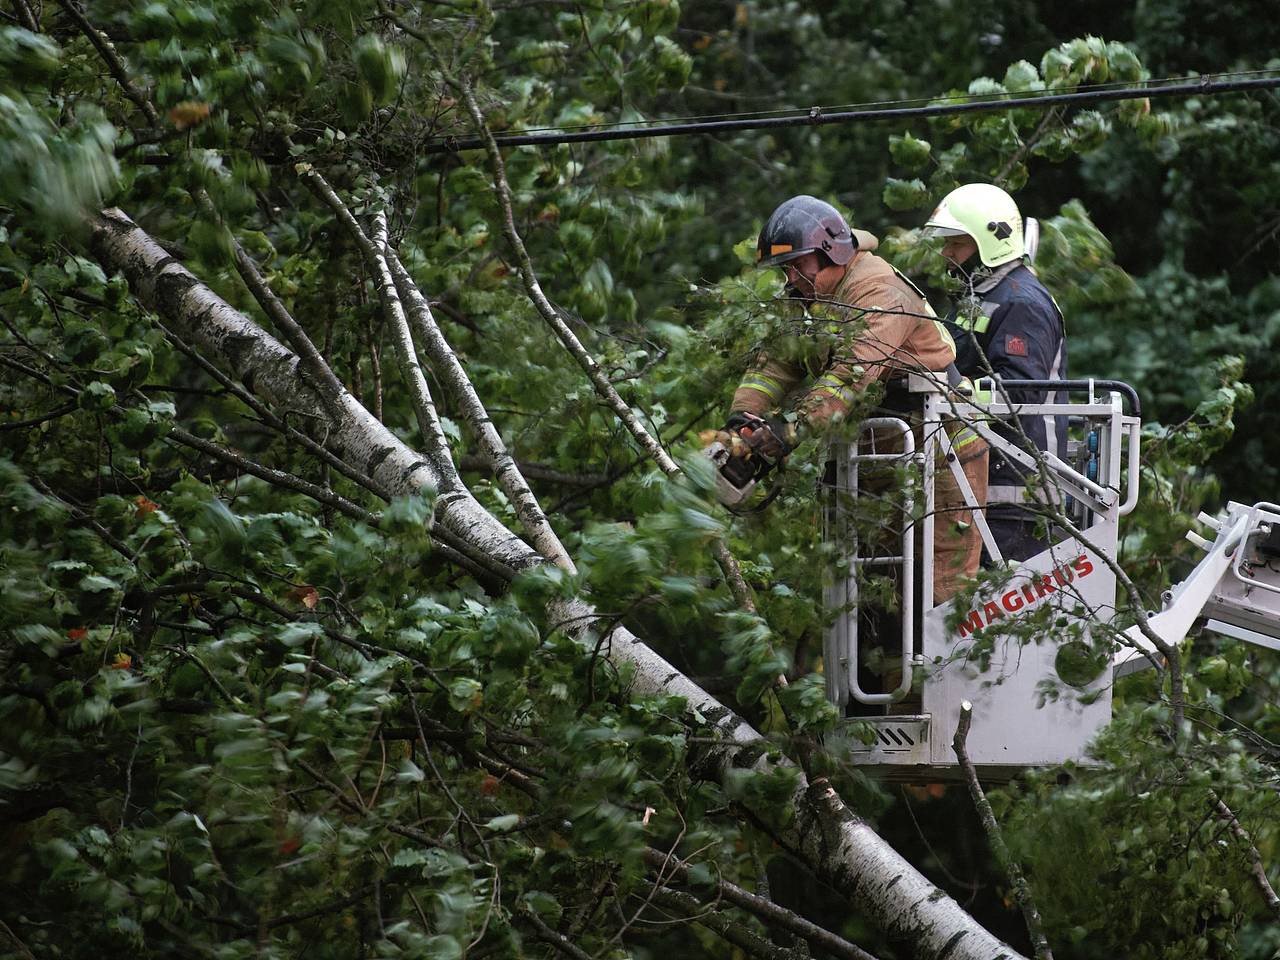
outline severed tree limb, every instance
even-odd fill
[[[795,960],[794,954],[790,949],[777,945],[753,932],[743,924],[731,918],[723,912],[707,906],[690,894],[654,885],[651,890],[653,902],[712,931],[750,956],[768,960]]]
[[[760,775],[791,776],[794,788],[785,802],[795,813],[786,826],[775,825],[776,804],[754,812],[774,842],[807,865],[818,879],[841,892],[892,939],[906,942],[919,960],[1020,960],[1019,955],[981,926],[953,900],[913,868],[863,820],[845,806],[828,782],[810,783],[787,759],[775,757],[758,731],[694,683],[624,627],[612,627],[602,650],[617,667],[625,667],[632,677],[631,697],[682,697],[691,720],[706,731],[691,759],[691,775],[726,783],[748,770]],[[229,368],[264,401],[287,408],[325,409],[316,393],[297,376],[298,358],[196,279],[120,211],[111,210],[89,219],[91,250],[109,273],[122,272],[139,302],[163,315],[171,326]],[[357,403],[344,401],[342,417],[332,414],[327,426],[334,450],[349,457],[374,479],[398,495],[411,494],[435,482],[434,470]],[[488,513],[464,490],[436,497],[434,536],[511,572],[547,562]],[[554,615],[578,641],[595,651],[599,636],[592,631],[612,626],[584,601],[561,603]]]
[[[715,889],[717,898],[733,904],[752,913],[766,923],[785,930],[803,939],[813,947],[825,952],[838,960],[877,960],[873,955],[829,930],[814,924],[790,910],[725,880],[716,881]],[[688,867],[686,863],[653,848],[645,848],[644,859],[651,870],[666,873],[682,882],[688,882]]]
[[[1241,824],[1233,811],[1214,791],[1210,791],[1211,798],[1214,803],[1218,817],[1229,826],[1233,834],[1243,847],[1250,864],[1250,873],[1264,902],[1274,915],[1280,920],[1280,899],[1268,879],[1265,866],[1260,853],[1249,834]]]
[[[408,319],[418,340],[431,358],[438,378],[445,385],[458,409],[462,412],[483,452],[485,462],[491,467],[501,488],[511,501],[521,522],[533,545],[543,556],[572,573],[575,567],[491,420],[471,381],[435,321],[429,305],[393,250],[386,245],[386,259],[399,290],[407,305]]]
[[[327,413],[326,446],[393,496],[419,495],[424,489],[442,490],[442,478],[432,463],[405,445],[346,390],[330,405],[299,372],[300,358],[193,276],[119,209],[110,209],[90,218],[90,251],[111,272],[122,271],[140,302],[167,319],[171,328],[201,350],[218,359],[259,399],[280,409],[304,409]],[[460,487],[443,491],[436,499],[437,528],[432,535],[486,567],[493,567],[500,578],[509,579],[511,570],[537,564],[536,555]],[[0,356],[0,362],[27,370],[23,365]]]
[[[139,108],[152,126],[160,126],[160,117],[153,104],[132,82],[124,65],[109,38],[90,23],[76,7],[73,0],[58,0],[61,6],[95,48],[113,76],[125,93]]]
[[[165,318],[174,331],[205,354],[220,359],[229,371],[259,399],[279,409],[327,410],[327,406],[307,377],[300,374],[301,360],[296,354],[226,302],[197,279],[121,211],[110,208],[91,220],[90,250],[112,271],[123,271],[139,301]],[[333,450],[395,495],[408,494],[427,484],[438,487],[440,479],[432,465],[390,434],[350,393],[344,390],[328,419],[331,425],[328,439]]]
[[[970,793],[998,862],[1005,871],[1017,902],[1022,912],[1034,947],[1036,960],[1054,960],[1044,932],[1042,922],[1031,892],[1030,885],[1017,861],[1012,857],[1004,841],[1001,829],[977,776],[976,770],[968,755],[966,742],[972,719],[972,704],[967,700],[962,702],[960,720],[953,738],[953,749],[964,774]]]

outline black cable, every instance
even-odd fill
[[[1280,77],[1222,81],[1200,80],[1193,82],[1154,87],[1135,86],[1100,90],[1094,89],[1058,94],[1029,95],[988,101],[941,104],[919,107],[882,108],[824,113],[821,107],[812,107],[806,114],[784,117],[765,117],[686,123],[667,123],[631,129],[599,129],[568,133],[515,134],[495,138],[499,147],[530,145],[544,146],[566,143],[597,142],[807,126],[812,127],[846,123],[869,122],[972,113],[996,112],[1015,109],[1043,109],[1049,107],[1113,101],[1254,91],[1280,88]],[[482,148],[485,144],[480,137],[448,138],[427,143],[422,149],[431,154]]]
[[[766,110],[684,115],[661,118],[643,118],[631,120],[604,120],[571,124],[546,124],[523,129],[520,135],[543,133],[562,133],[570,131],[628,128],[660,123],[668,124],[733,119],[763,118],[809,111],[809,107],[788,106]],[[824,115],[839,111],[858,110],[894,106],[927,105],[940,100],[964,98],[967,103],[1008,99],[1011,95],[1007,89],[988,93],[961,93],[923,97],[910,97],[872,101],[861,101],[828,105],[820,107]],[[1259,68],[1251,70],[1226,71],[1190,76],[1151,78],[1139,82],[1148,85],[1169,85],[1179,83],[1203,83],[1222,80],[1264,76],[1276,74],[1276,69]],[[1089,92],[1133,87],[1134,81],[1123,80],[1091,84],[1077,92]],[[1038,91],[1016,91],[1014,95],[1031,95]]]

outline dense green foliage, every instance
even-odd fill
[[[1269,64],[1277,27],[1262,5],[1232,7],[1193,27],[1191,3],[1159,0],[1065,24],[1048,4],[834,3],[826,13],[794,1],[379,4],[213,0],[176,4],[102,0],[81,8],[16,2],[0,30],[0,695],[0,945],[44,956],[552,956],[557,931],[591,957],[735,956],[736,947],[647,903],[646,845],[694,859],[690,890],[710,904],[718,877],[758,890],[772,873],[778,899],[885,956],[899,956],[849,906],[795,877],[740,801],[789,797],[787,774],[709,781],[696,766],[700,728],[675,697],[630,697],[627,680],[547,614],[549,598],[587,596],[769,734],[765,749],[796,754],[796,733],[827,735],[807,759],[935,881],[1015,945],[1026,937],[960,790],[890,788],[848,766],[821,691],[821,569],[813,486],[823,458],[815,443],[801,449],[767,515],[730,519],[696,483],[671,482],[647,462],[534,311],[519,281],[484,153],[426,153],[427,144],[475,133],[454,83],[467,76],[493,130],[1045,88]],[[1124,563],[1151,599],[1187,566],[1189,518],[1228,499],[1275,498],[1280,466],[1266,442],[1276,407],[1278,107],[1273,95],[1105,106],[1051,117],[1033,109],[955,120],[507,151],[516,219],[547,292],[646,424],[698,475],[698,431],[716,426],[753,347],[791,322],[769,304],[779,278],[749,268],[755,231],[776,202],[799,191],[829,197],[884,240],[888,255],[945,299],[938,259],[912,229],[956,182],[1000,178],[1046,226],[1040,270],[1068,316],[1073,374],[1131,380],[1148,404],[1143,503],[1125,530]],[[1269,957],[1280,940],[1250,876],[1247,849],[1214,815],[1214,794],[1232,807],[1268,865],[1280,856],[1275,804],[1280,658],[1207,636],[1187,642],[1188,724],[1171,731],[1167,691],[1152,674],[1124,684],[1095,769],[1037,775],[996,793],[997,808],[1029,872],[1058,957]],[[354,394],[408,444],[421,444],[371,276],[355,245],[297,176],[304,163],[323,173],[362,219],[385,209],[399,249],[511,449],[522,462],[579,570],[536,569],[502,590],[443,559],[430,537],[431,495],[380,502],[256,415],[88,252],[88,217],[116,204],[226,300],[270,326],[231,263],[239,243]],[[366,512],[362,520],[177,441],[177,430],[340,493]],[[758,617],[736,607],[707,546],[725,531],[758,598]],[[516,512],[486,470],[465,475],[478,500],[516,531]],[[473,465],[478,446],[441,390],[435,393],[454,454]],[[780,702],[766,688],[784,668],[793,681]],[[762,935],[758,921],[724,908],[737,925]]]

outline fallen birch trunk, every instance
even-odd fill
[[[434,520],[474,550],[516,571],[548,562],[487,512],[461,484],[455,471],[444,474],[399,440],[346,390],[328,396],[311,381],[297,355],[199,281],[121,211],[112,208],[92,219],[90,249],[109,273],[122,272],[136,296],[188,342],[220,360],[252,393],[278,410],[323,417],[327,444],[396,496],[438,490]],[[842,893],[893,940],[910,943],[912,955],[927,960],[1020,960],[1020,956],[974,921],[960,906],[918,872],[845,805],[825,781],[811,783],[798,774],[793,820],[784,828],[769,827],[768,811],[754,812],[782,847],[806,863],[816,876]],[[683,698],[690,713],[701,714],[716,741],[698,755],[695,774],[723,781],[737,768],[764,772],[790,761],[770,759],[761,735],[626,629],[614,628],[605,646],[612,663],[634,665],[633,691],[637,696],[672,695]],[[573,633],[584,637],[600,619],[588,604],[575,600],[552,611],[554,618],[574,625]]]

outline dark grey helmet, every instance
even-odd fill
[[[862,231],[852,231],[842,216],[831,204],[808,195],[800,195],[788,199],[774,210],[759,236],[756,261],[758,266],[776,266],[811,252],[822,253],[832,264],[841,265],[847,264],[866,237],[870,242],[869,247],[875,247],[875,239]]]

